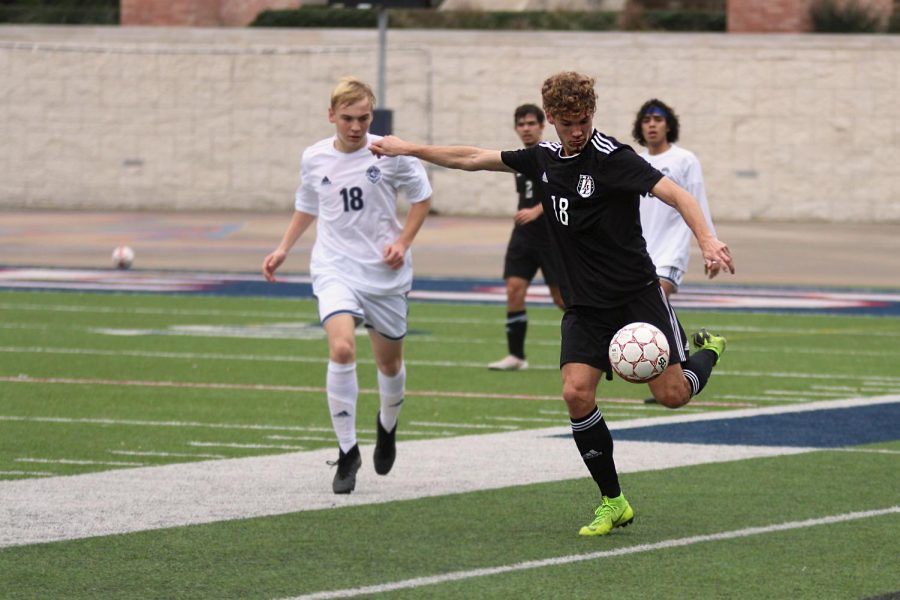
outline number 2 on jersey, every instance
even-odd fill
[[[364,207],[364,204],[362,196],[363,192],[361,188],[357,187],[353,187],[351,188],[345,188],[341,189],[340,193],[343,199],[344,211],[349,212],[350,210],[359,211]]]
[[[559,223],[565,226],[567,226],[569,222],[569,216],[567,211],[569,206],[569,202],[568,199],[561,197],[557,199],[556,195],[551,195],[554,213]]]

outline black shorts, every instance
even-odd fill
[[[582,363],[610,373],[611,368],[608,357],[608,348],[614,334],[622,327],[633,322],[645,322],[655,325],[665,334],[670,346],[670,363],[682,363],[688,359],[687,337],[658,283],[655,282],[625,304],[616,307],[602,308],[575,306],[566,309],[561,324],[561,344],[560,367],[568,363]]]
[[[504,264],[503,278],[517,277],[530,281],[535,277],[537,270],[541,270],[545,283],[550,286],[559,287],[558,267],[556,261],[556,256],[549,239],[549,234],[542,219],[522,226],[517,226],[513,229],[506,252]]]

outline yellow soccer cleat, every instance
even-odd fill
[[[726,347],[726,338],[722,336],[718,336],[711,333],[705,329],[701,329],[692,335],[692,339],[694,346],[699,350],[710,350],[715,353],[718,360],[724,352]]]
[[[624,495],[620,494],[617,498],[602,497],[602,502],[595,512],[595,519],[588,525],[581,527],[578,535],[587,536],[599,536],[608,534],[616,527],[624,527],[632,523],[634,519],[634,512]]]

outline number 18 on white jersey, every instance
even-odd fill
[[[334,147],[334,137],[323,140],[309,147],[303,154],[301,168],[301,183],[296,193],[295,210],[317,216],[317,236],[311,256],[310,271],[314,281],[321,276],[337,276],[352,287],[368,293],[381,294],[395,294],[409,291],[412,281],[412,259],[408,251],[403,268],[391,270],[383,261],[384,248],[398,239],[403,227],[397,216],[397,196],[400,191],[411,204],[431,198],[432,190],[424,168],[419,160],[408,157],[375,157],[366,147],[381,137],[369,134],[366,146],[353,153],[342,153]]]

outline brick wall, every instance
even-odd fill
[[[809,14],[811,5],[814,0],[727,0],[727,30],[732,33],[784,33],[807,32],[812,28]],[[885,24],[893,11],[895,0],[838,0],[846,2],[857,2],[879,16]]]
[[[194,27],[219,26],[219,8],[220,0],[120,0],[120,22],[124,25],[190,26]]]
[[[296,8],[301,5],[301,0],[120,0],[120,21],[122,25],[184,26],[190,27],[245,26],[253,21],[258,13],[266,9],[277,9]]]

